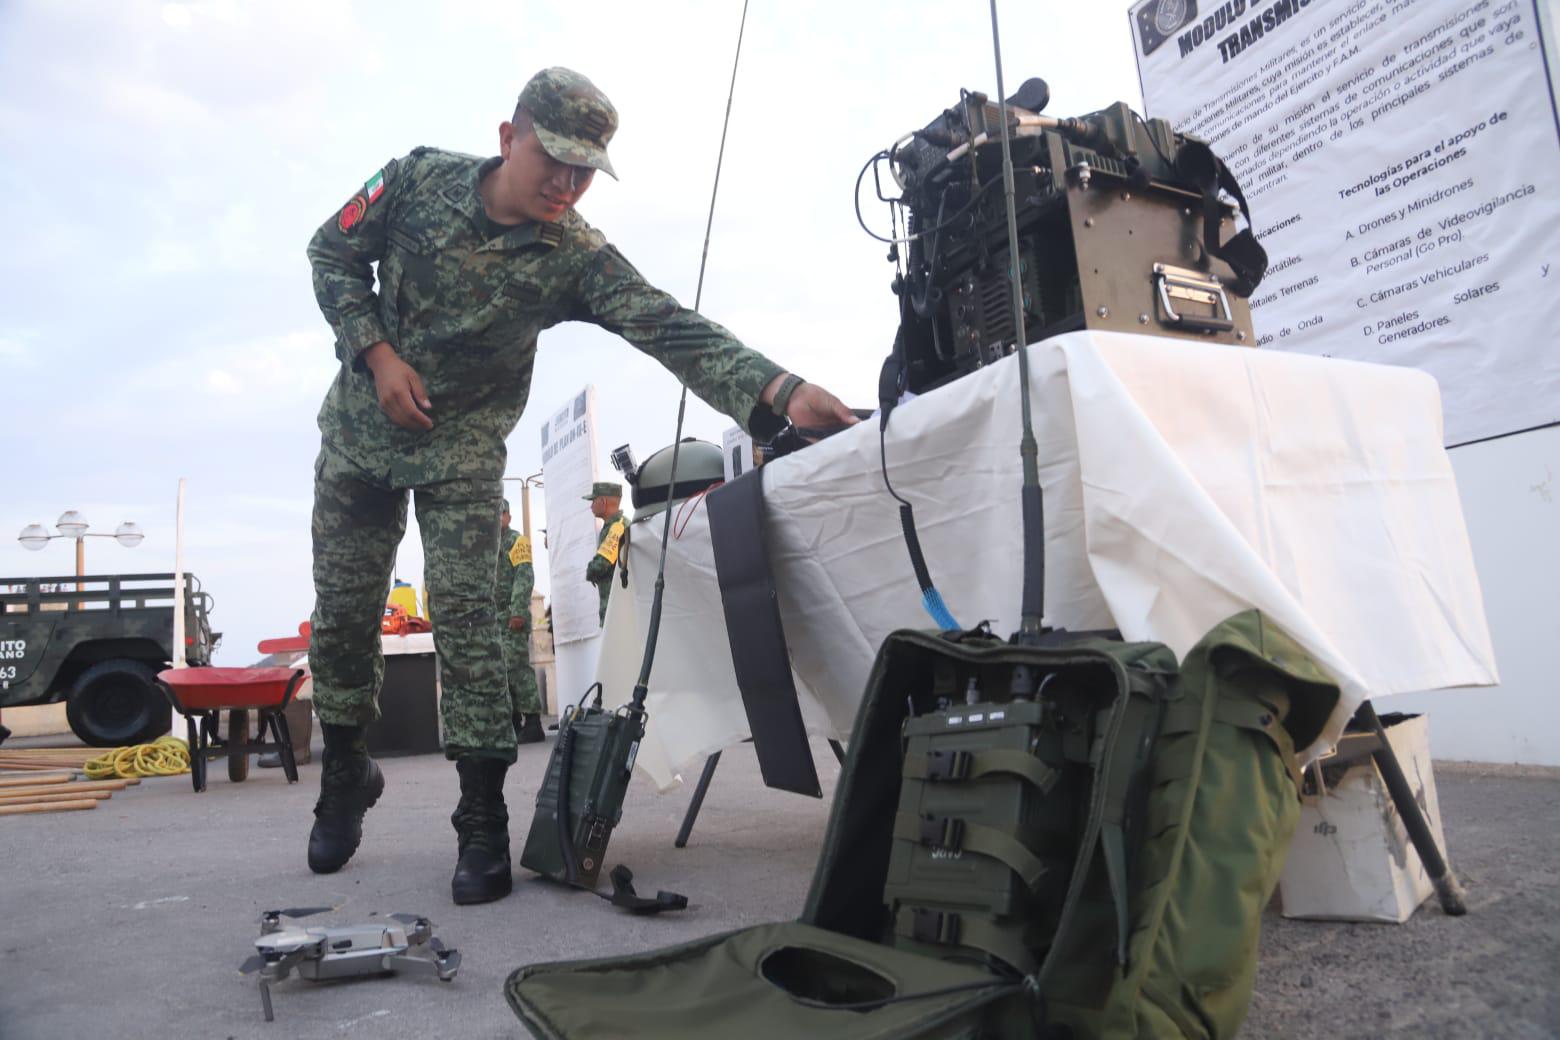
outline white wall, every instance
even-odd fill
[[[1502,683],[1497,687],[1403,695],[1376,701],[1378,711],[1428,711],[1432,754],[1435,758],[1560,766],[1560,581],[1560,426],[1556,426],[1450,450],[1480,580]]]

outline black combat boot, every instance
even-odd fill
[[[384,780],[381,771],[368,755],[366,748],[366,727],[322,724],[324,747],[322,756],[321,791],[315,810],[316,820],[311,831],[308,847],[308,864],[315,873],[333,873],[346,864],[360,844],[362,820],[367,810],[374,805],[383,792]]]
[[[474,757],[461,757],[456,761],[462,795],[451,820],[457,832],[459,857],[452,881],[452,895],[456,904],[473,904],[490,902],[508,895],[512,888],[507,809],[503,794],[503,786],[508,764],[500,760]]]
[[[539,743],[545,741],[545,736],[540,719],[540,715],[536,713],[521,715],[522,723],[516,727],[517,743],[522,744]]]

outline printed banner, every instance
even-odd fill
[[[1129,11],[1148,113],[1210,142],[1243,187],[1271,268],[1251,301],[1258,347],[1418,367],[1437,378],[1443,395],[1446,443],[1452,445],[1560,422],[1560,270],[1550,269],[1560,238],[1560,132],[1534,0],[1227,0],[1146,0]]]
[[[595,389],[591,384],[568,401],[542,426],[542,456],[554,645],[562,645],[599,635],[599,592],[585,578],[586,567],[596,550],[598,523],[590,511],[590,503],[584,500],[596,479]]]

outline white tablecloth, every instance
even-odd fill
[[[1330,745],[1364,697],[1499,681],[1452,470],[1442,446],[1440,396],[1434,380],[1417,370],[1119,334],[1079,332],[1030,347],[1031,388],[1046,515],[1046,622],[1072,629],[1117,627],[1127,640],[1158,640],[1183,656],[1212,626],[1255,606],[1302,644],[1339,680],[1345,694],[1310,758]],[[878,423],[874,420],[765,467],[767,539],[804,719],[813,734],[847,738],[871,663],[886,633],[900,627],[930,628],[878,464]],[[986,618],[1005,637],[1019,621],[1021,557],[1018,360],[1011,358],[896,408],[887,435],[889,478],[911,503],[934,582],[963,627]],[[636,764],[663,791],[679,782],[679,771],[750,735],[734,677],[702,501],[682,507],[669,555],[661,637],[650,686],[650,727]],[[626,701],[639,670],[662,529],[660,518],[633,525],[628,588],[613,589],[598,672],[610,704]]]

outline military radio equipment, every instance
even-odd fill
[[[1085,878],[1096,853],[1103,852],[1104,899],[1113,909],[1113,948],[1124,962],[1128,938],[1128,860],[1134,852],[1165,684],[1116,666],[1111,643],[1070,634],[1065,648],[1042,651],[1012,649],[979,629],[952,639],[917,640],[896,633],[901,655],[917,657],[924,678],[906,688],[901,783],[884,888],[885,903],[893,944],[936,956],[990,963],[996,969],[1028,975],[1038,971],[1060,930],[1074,877]],[[1159,648],[1136,650],[1147,661]],[[965,687],[959,704],[946,695]],[[1037,672],[1039,681],[1031,694],[1027,686]]]
[[[1144,120],[1123,103],[1078,118],[1041,116],[1050,94],[1043,80],[1031,79],[1006,104],[1006,128],[1001,106],[978,93],[963,92],[959,103],[869,161],[879,197],[904,216],[904,236],[891,238],[890,258],[902,262],[893,286],[900,303],[900,324],[893,357],[899,391],[924,392],[1012,353],[1021,340],[1010,299],[1002,181],[1002,130],[1010,135],[1022,310],[1026,344],[1078,329],[1099,329],[1237,344],[1254,345],[1247,299],[1266,270],[1266,257],[1248,228],[1230,236],[1236,210],[1219,192],[1247,211],[1238,184],[1202,140],[1175,132],[1163,119]],[[889,198],[878,166],[884,162],[901,195]]]
[[[558,741],[536,801],[536,810],[521,858],[522,865],[538,873],[589,889],[596,888],[610,835],[621,818],[622,806],[639,741],[643,735],[644,718],[624,709],[609,711],[602,708],[599,682],[560,721]]]

